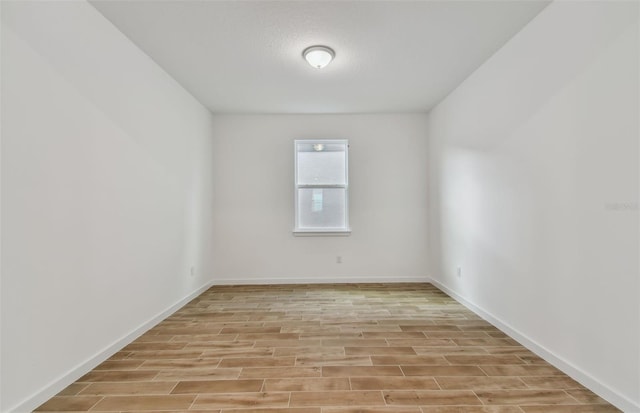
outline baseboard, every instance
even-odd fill
[[[87,373],[128,344],[188,303],[190,301],[211,287],[212,282],[210,281],[150,319],[123,337],[117,340],[87,360],[79,364],[57,379],[53,381],[42,389],[22,402],[11,408],[7,411],[17,413],[30,412],[45,402],[82,376]]]
[[[502,331],[531,351],[598,395],[624,412],[640,412],[640,405],[606,385],[584,371],[535,341],[484,309],[466,299],[447,286],[436,280],[431,279],[430,282],[435,286],[459,302],[470,310]]]
[[[424,276],[416,277],[373,277],[367,276],[357,277],[350,276],[346,277],[315,277],[293,278],[253,278],[249,277],[235,278],[226,278],[214,279],[213,284],[216,285],[263,285],[286,284],[326,284],[367,283],[426,283],[431,282],[429,278]]]

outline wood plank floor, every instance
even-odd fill
[[[455,413],[613,412],[618,410],[547,363],[434,287],[428,284],[333,284],[328,285],[218,286],[210,289],[41,406],[37,411],[189,411],[235,413]]]

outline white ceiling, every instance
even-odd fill
[[[298,113],[424,112],[428,110],[449,93],[548,4],[548,1],[371,1],[174,1],[92,0],[92,4],[127,36],[213,112]],[[324,69],[314,69],[302,59],[303,48],[317,44],[329,45],[336,51],[336,59]]]

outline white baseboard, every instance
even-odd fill
[[[48,384],[44,388],[7,411],[17,413],[30,412],[45,402],[82,376],[87,373],[128,344],[188,303],[190,301],[211,287],[212,282],[210,281],[150,319],[123,337],[117,340],[87,360],[79,364],[57,379]]]
[[[367,276],[357,277],[349,276],[347,277],[315,277],[293,278],[253,278],[249,277],[235,278],[226,278],[214,279],[213,284],[216,285],[264,285],[287,284],[322,284],[369,283],[429,283],[430,279],[424,276],[414,277],[373,277]]]
[[[479,316],[492,324],[528,349],[572,378],[624,412],[640,412],[640,405],[606,385],[584,371],[535,341],[492,314],[473,303],[468,300],[437,280],[431,279],[431,283]]]

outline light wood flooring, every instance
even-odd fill
[[[613,412],[618,410],[547,363],[431,285],[426,284],[333,284],[328,285],[218,286],[210,289],[42,405],[37,411],[193,411],[227,413],[513,413]]]

